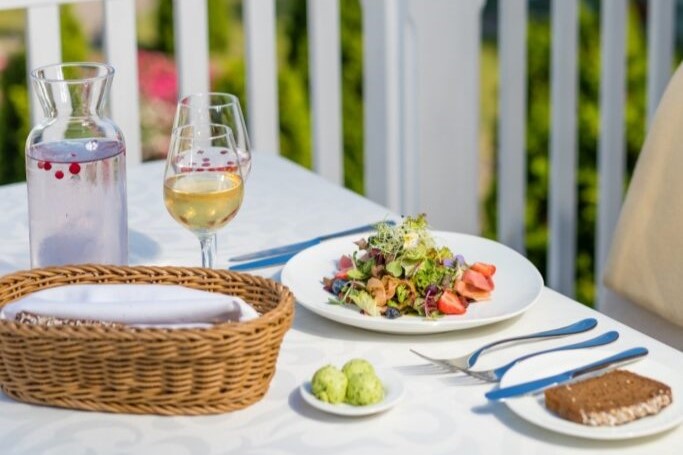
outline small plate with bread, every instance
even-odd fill
[[[609,440],[637,438],[665,431],[679,425],[683,420],[683,377],[680,373],[648,356],[637,362],[564,385],[556,386],[539,393],[505,401],[506,405],[517,415],[534,424],[553,431],[582,438]],[[598,360],[612,353],[604,350],[570,351],[530,359],[510,369],[500,382],[500,387],[506,387],[562,372],[567,369]]]

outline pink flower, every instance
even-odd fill
[[[155,52],[144,50],[138,50],[139,84],[143,96],[152,99],[163,100],[175,104],[178,94],[178,84],[176,68],[174,61],[163,53]]]

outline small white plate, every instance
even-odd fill
[[[330,304],[329,300],[332,295],[323,289],[322,278],[334,276],[337,262],[342,255],[349,255],[358,249],[354,242],[360,239],[358,234],[324,242],[301,252],[288,261],[281,273],[281,282],[291,290],[300,304],[318,315],[340,323],[365,329],[388,333],[409,334],[430,334],[464,329],[493,323],[514,317],[526,311],[537,301],[544,286],[542,276],[532,263],[514,250],[500,243],[480,237],[452,232],[434,231],[433,235],[438,246],[448,246],[454,254],[462,254],[469,263],[485,262],[494,264],[497,268],[494,278],[495,287],[491,299],[470,305],[465,314],[446,316],[433,320],[415,316],[404,316],[394,319],[368,316],[360,313],[360,309],[352,305],[345,306]]]
[[[362,406],[353,406],[345,403],[337,404],[332,404],[321,401],[314,396],[311,390],[311,381],[304,382],[299,388],[300,393],[303,399],[311,406],[325,412],[342,416],[349,416],[353,417],[370,415],[383,412],[395,406],[402,398],[404,394],[404,385],[400,376],[396,373],[390,370],[377,370],[377,374],[383,385],[385,390],[385,398],[380,402],[372,405]]]
[[[683,421],[683,376],[649,356],[634,363],[626,365],[622,368],[664,383],[670,386],[672,390],[673,402],[656,415],[642,418],[622,425],[611,427],[604,426],[594,427],[573,422],[559,417],[545,408],[543,393],[506,400],[506,405],[515,413],[526,420],[539,426],[556,432],[583,438],[603,440],[615,440],[641,437],[661,432],[674,427]],[[500,382],[500,387],[505,387],[562,372],[616,353],[616,351],[599,350],[563,352],[547,356],[540,356],[518,364],[507,372]]]

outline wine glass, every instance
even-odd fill
[[[242,170],[242,176],[246,181],[251,169],[251,147],[239,99],[234,95],[228,93],[212,92],[206,93],[202,92],[188,95],[178,101],[174,124],[174,129],[180,126],[195,124],[204,124],[208,123],[224,125],[231,129],[236,145],[236,150]]]
[[[203,124],[210,123],[224,125],[230,128],[237,146],[236,151],[238,155],[244,181],[250,174],[252,164],[250,142],[240,103],[238,97],[232,94],[217,92],[200,92],[185,96],[178,102],[173,124],[174,129],[180,126],[195,124]],[[218,247],[218,240],[215,234],[211,243],[215,253]]]
[[[227,126],[207,123],[181,126],[173,130],[164,176],[164,199],[167,210],[176,221],[198,236],[201,245],[202,267],[213,268],[215,251],[213,247],[216,232],[223,227],[235,217],[242,203],[244,191],[242,172],[231,130]]]

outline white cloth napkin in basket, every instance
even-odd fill
[[[194,327],[206,327],[216,323],[232,321],[241,322],[256,318],[258,314],[251,306],[238,297],[192,289],[181,286],[148,284],[86,284],[63,286],[37,291],[4,306],[0,312],[0,319],[15,320],[17,314],[23,311],[38,315],[64,319],[88,320],[119,323],[136,326],[173,328]]]

